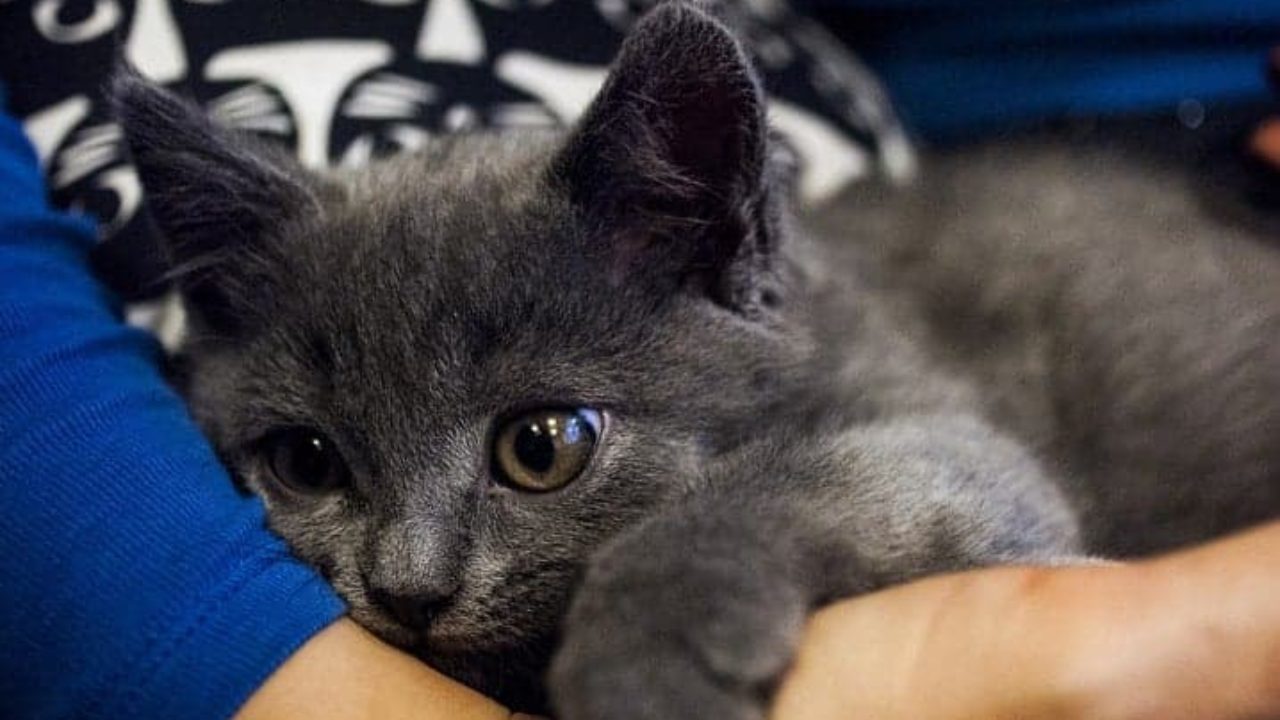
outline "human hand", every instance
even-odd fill
[[[1152,561],[1124,565],[1057,568],[1001,568],[932,578],[832,606],[811,619],[796,663],[781,689],[772,713],[775,720],[857,718],[932,720],[968,718],[999,718],[1215,720],[1280,717],[1280,538],[1280,523]]]

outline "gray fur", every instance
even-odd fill
[[[359,622],[475,687],[526,710],[544,706],[544,675],[561,718],[759,718],[806,613],[818,604],[941,570],[1155,550],[1273,515],[1280,504],[1280,257],[1247,228],[1203,212],[1176,171],[1110,152],[1032,140],[935,159],[923,185],[907,193],[864,188],[801,228],[786,210],[785,172],[770,164],[758,88],[739,46],[717,21],[682,3],[666,3],[638,27],[585,123],[570,134],[455,136],[357,173],[316,178],[215,128],[186,105],[128,74],[114,88],[128,138],[170,248],[193,324],[183,355],[191,408],[241,482],[265,500],[273,528],[332,581]],[[515,410],[542,405],[584,405],[604,410],[608,425],[588,472],[558,491],[531,495],[496,481],[489,465],[495,424]],[[261,444],[273,431],[317,427],[336,443],[353,472],[351,488],[303,496],[272,481]],[[416,624],[399,621],[385,598],[409,598],[430,608]]]

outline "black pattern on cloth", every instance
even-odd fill
[[[55,203],[98,217],[103,238],[94,259],[105,279],[128,298],[158,294],[163,268],[139,184],[123,150],[120,132],[102,102],[102,87],[119,50],[148,77],[195,98],[224,124],[265,135],[289,145],[308,166],[359,166],[374,157],[420,146],[434,132],[571,123],[592,97],[628,26],[653,0],[605,0],[0,0],[0,80],[6,87],[7,108],[21,119],[37,148]],[[724,5],[724,15],[742,33],[763,74],[771,98],[770,117],[798,160],[800,198],[813,203],[831,196],[850,182],[876,172],[899,176],[911,173],[912,153],[894,113],[868,70],[812,21],[779,0],[746,0]]]

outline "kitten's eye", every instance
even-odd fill
[[[316,493],[332,490],[347,485],[350,479],[349,469],[334,444],[320,432],[305,428],[296,428],[278,432],[268,437],[265,446],[266,459],[273,474],[279,482],[296,491],[307,493]]]
[[[583,408],[577,409],[554,408],[535,410],[516,417],[500,428],[495,441],[494,454],[495,466],[503,480],[522,489],[540,492],[558,489],[575,479],[587,466],[593,454],[601,429],[601,415],[596,411]]]

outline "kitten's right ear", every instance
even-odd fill
[[[110,97],[137,172],[146,193],[146,206],[161,232],[172,275],[184,295],[188,307],[210,330],[233,334],[246,315],[260,310],[262,287],[249,266],[271,253],[264,245],[273,231],[298,213],[317,206],[315,186],[299,166],[276,150],[215,125],[199,107],[152,83],[127,66],[120,67],[111,81]]]

